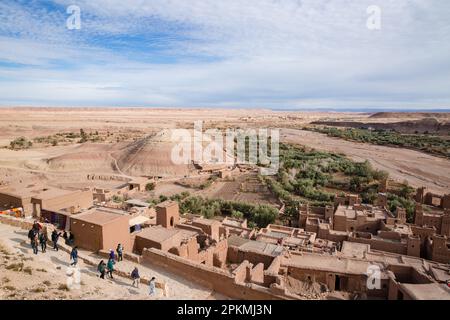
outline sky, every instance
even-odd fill
[[[0,106],[107,106],[244,108],[368,110],[377,109],[450,109],[450,1],[444,0],[162,0],[34,0],[24,1],[0,0]],[[71,17],[66,8],[74,4],[80,8],[80,29],[68,29],[67,20]],[[380,10],[380,29],[367,28],[367,20],[375,17],[367,7],[376,5]]]

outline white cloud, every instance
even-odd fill
[[[64,14],[7,4],[1,4],[9,19],[0,19],[0,61],[36,65],[18,69],[0,66],[0,86],[0,103],[7,104],[17,101],[22,104],[34,103],[98,105],[115,104],[186,106],[264,106],[285,108],[326,106],[387,107],[450,107],[450,63],[448,59],[450,51],[450,2],[423,0],[230,0],[226,1],[212,0],[131,0],[126,2],[117,0],[76,1],[82,11],[82,31],[76,34],[60,29]],[[374,3],[382,8],[382,31],[371,31],[366,28],[366,8]],[[128,47],[128,35],[139,35],[143,42],[140,48]],[[123,42],[124,47],[112,50],[104,40],[107,36]],[[152,61],[155,55],[161,58],[172,57],[176,62],[160,64]],[[56,4],[69,5],[74,1],[56,0]],[[68,63],[72,68],[60,67]]]

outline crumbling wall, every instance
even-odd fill
[[[165,253],[155,249],[145,249],[142,258],[143,263],[146,263],[159,266],[170,272],[177,274],[189,280],[210,288],[215,291],[235,299],[258,300],[264,300],[285,299],[286,297],[272,293],[270,289],[259,286],[255,284],[242,284],[236,283],[235,278],[227,271],[217,268],[196,263],[176,256],[169,253]]]
[[[245,260],[247,260],[254,264],[263,263],[265,268],[268,268],[273,261],[274,257],[263,253],[256,252],[244,250],[235,247],[229,246],[227,253],[228,261],[232,263],[241,263]]]
[[[264,281],[264,265],[261,263],[259,263],[250,270],[249,279],[248,277],[247,281],[263,286],[265,282]]]
[[[450,194],[446,194],[442,199],[441,203],[441,207],[445,210],[446,209],[450,209]]]
[[[441,227],[440,234],[444,236],[450,237],[450,209],[446,209],[441,221]]]
[[[443,236],[434,236],[432,241],[432,245],[431,252],[432,260],[435,261],[448,264],[450,263],[450,250],[447,246],[447,238]]]

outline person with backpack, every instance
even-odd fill
[[[70,256],[71,260],[73,260],[73,263],[72,261],[71,266],[76,266],[78,261],[78,251],[76,245],[72,250]]]
[[[118,261],[123,261],[123,246],[120,244],[118,244],[117,249],[116,249],[118,257]]]
[[[39,221],[34,221],[33,226],[33,228],[37,234],[38,233],[41,231],[42,227],[38,222]]]
[[[46,232],[41,232],[39,238],[39,240],[41,247],[42,252],[44,253],[46,252],[46,248],[48,239],[47,234]]]
[[[101,260],[97,268],[97,269],[100,273],[100,277],[101,279],[105,279],[106,267],[105,261]]]
[[[51,235],[52,240],[53,244],[53,249],[57,251],[59,251],[59,249],[57,243],[59,239],[59,238],[61,235],[61,233],[59,233],[55,230],[54,229]]]
[[[32,241],[35,236],[35,229],[33,226],[33,228],[29,230],[28,235],[29,241],[30,239],[30,244],[32,244]]]
[[[110,258],[108,261],[107,266],[107,272],[109,275],[110,279],[114,279],[113,276],[114,266],[115,262],[114,260]]]
[[[110,253],[109,257],[110,261],[112,259],[114,262],[115,260],[115,254],[114,250],[110,249]]]
[[[134,287],[136,283],[136,287],[139,288],[140,278],[139,272],[137,267],[135,267],[133,271],[131,273],[131,277],[133,280],[132,286]]]

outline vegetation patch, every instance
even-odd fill
[[[32,147],[33,143],[26,138],[24,137],[19,137],[10,142],[10,144],[9,148],[12,150],[21,150],[28,149]]]
[[[438,136],[434,136],[427,134],[403,134],[390,130],[374,130],[354,128],[347,128],[341,129],[334,127],[325,127],[321,128],[317,127],[308,127],[303,129],[325,134],[332,137],[336,137],[351,141],[361,142],[379,145],[383,145],[400,147],[418,150],[430,154],[442,156],[450,159],[450,140]]]
[[[227,201],[219,199],[207,199],[195,196],[179,200],[180,208],[180,213],[186,213],[199,214],[207,218],[211,218],[215,216],[230,216],[242,218],[247,218],[249,227],[264,227],[269,224],[274,223],[278,215],[278,210],[271,206],[262,204],[258,205],[255,205],[243,202],[231,201]]]
[[[368,161],[362,162],[354,162],[342,155],[334,153],[323,152],[292,145],[280,144],[280,167],[277,175],[273,177],[263,176],[258,176],[277,197],[285,202],[286,206],[285,214],[295,219],[298,215],[298,210],[300,203],[308,203],[314,206],[321,206],[332,205],[336,194],[350,192],[360,194],[365,203],[374,203],[377,198],[379,184],[388,178],[388,173],[374,169]]]
[[[300,147],[288,145],[280,145],[280,154],[281,166],[275,180],[271,177],[261,177],[276,195],[283,200],[290,201],[297,199],[302,199],[317,205],[322,205],[331,204],[334,199],[334,193],[326,191],[327,189],[347,191],[358,193],[366,192],[370,189],[377,190],[379,182],[389,178],[386,172],[373,169],[368,161],[359,163],[352,161],[341,155],[333,153],[321,152]]]

